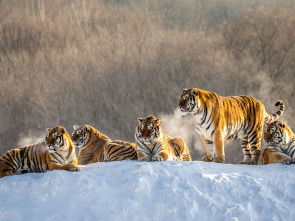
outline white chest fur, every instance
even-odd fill
[[[212,123],[210,119],[212,112],[213,111],[208,111],[207,115],[205,117],[203,113],[194,115],[193,116],[195,120],[195,128],[198,133],[202,135],[203,135],[206,140],[211,140],[211,142],[213,138],[212,135],[214,128]]]

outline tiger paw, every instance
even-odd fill
[[[216,157],[213,161],[213,162],[220,163],[225,163],[225,161],[224,157]]]
[[[67,166],[66,170],[74,172],[80,171],[79,167],[72,165],[67,165]]]
[[[291,160],[285,159],[287,160],[283,160],[282,163],[286,165],[288,165],[292,164],[293,161]]]
[[[238,164],[250,164],[250,161],[239,161]]]
[[[258,161],[257,159],[251,159],[249,163],[251,165],[257,165]]]
[[[260,157],[260,150],[253,150],[251,154],[251,159],[249,163],[251,165],[257,165],[258,161]]]
[[[152,161],[163,161],[163,160],[162,156],[153,155],[155,156],[152,157]]]
[[[141,156],[143,157],[138,157],[138,161],[148,161],[148,157],[146,156]]]
[[[213,157],[208,158],[210,157],[207,156],[205,156],[200,159],[203,161],[208,162],[212,162],[213,158]]]

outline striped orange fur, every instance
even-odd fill
[[[260,151],[263,128],[264,121],[272,122],[281,116],[284,110],[284,104],[281,100],[275,104],[281,108],[274,114],[270,115],[266,112],[263,104],[255,98],[247,96],[241,96],[223,97],[214,93],[195,88],[190,89],[184,89],[179,100],[178,108],[183,115],[190,114],[194,117],[196,130],[200,135],[208,154],[201,159],[204,161],[225,162],[224,147],[224,140],[232,140],[237,138],[241,139],[244,156],[243,160],[238,163],[244,164],[257,164],[260,156]]]
[[[172,138],[166,134],[162,133],[162,130],[160,124],[160,120],[153,116],[150,116],[144,119],[140,118],[138,127],[136,129],[135,135],[137,155],[139,161],[155,161],[178,160],[191,161],[191,158],[188,147],[186,145],[183,139],[178,137],[176,138]]]
[[[20,174],[31,172],[45,172],[48,170],[59,170],[78,171],[76,153],[75,155],[75,150],[67,132],[62,126],[58,126],[52,129],[47,129],[48,133],[46,136],[45,141],[40,143],[14,149],[10,150],[3,155],[0,159],[0,177],[11,175]]]
[[[137,157],[135,149],[135,144],[129,143],[125,141],[117,140],[112,141],[109,137],[101,133],[92,126],[88,125],[79,126],[75,125],[74,130],[72,136],[72,140],[75,146],[81,149],[78,158],[78,165],[84,165],[92,163],[107,161],[134,160],[137,160]]]

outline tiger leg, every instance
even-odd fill
[[[80,171],[80,169],[76,166],[72,164],[59,165],[57,164],[53,164],[49,166],[49,170],[64,170],[73,172]]]
[[[251,159],[250,146],[248,138],[248,136],[243,136],[245,137],[241,137],[241,144],[243,151],[244,155],[244,159],[238,163],[241,164],[249,164]]]
[[[186,151],[185,152],[182,158],[183,161],[192,161],[191,156],[188,150]]]
[[[19,170],[16,168],[11,167],[13,166],[3,164],[1,165],[0,166],[1,167],[0,174],[0,178],[7,176],[20,174],[22,173],[17,171]]]
[[[214,145],[212,141],[208,140],[205,139],[203,135],[199,135],[201,136],[201,139],[206,149],[207,153],[208,154],[200,159],[203,161],[208,162],[212,162],[212,161],[214,157]]]
[[[139,161],[149,161],[148,156],[140,151],[136,151],[137,153],[138,162]]]
[[[177,137],[169,141],[170,145],[173,146],[174,151],[174,155],[179,159],[177,160],[186,161],[191,161],[191,157],[189,151],[189,149],[186,144],[182,138]]]
[[[262,129],[261,127],[261,131],[256,132],[252,133],[249,137],[249,141],[251,149],[251,159],[249,163],[249,164],[253,165],[257,165],[260,155],[261,140],[262,136]]]
[[[168,160],[168,153],[166,151],[162,151],[156,155],[152,156],[152,161],[164,161]]]
[[[270,164],[272,163],[276,163],[291,164],[293,161],[291,157],[273,148],[267,148],[262,152],[261,161],[262,165]]]
[[[2,156],[0,160],[0,178],[7,176],[21,174],[20,169],[21,165],[20,164],[21,161],[19,156],[19,152],[15,150],[11,150]]]
[[[183,148],[184,146],[182,160],[185,161],[191,161],[192,159],[191,160],[191,155],[190,155],[188,146],[186,145],[184,141],[183,142]]]
[[[13,173],[13,171],[11,169],[1,168],[0,174],[0,178],[7,176],[13,175],[16,173]]]
[[[225,162],[224,145],[224,139],[223,134],[221,129],[216,129],[215,133],[214,134],[214,143],[216,158],[215,156],[214,162],[220,163],[224,163]]]

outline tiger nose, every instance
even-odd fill
[[[145,140],[149,137],[145,134],[142,134],[142,138]]]

